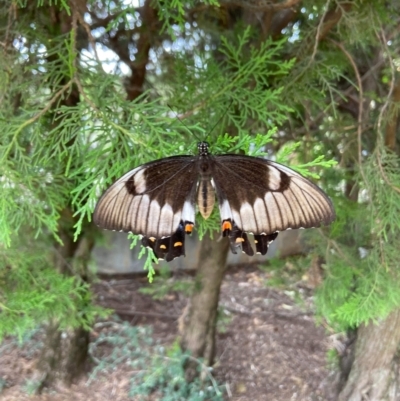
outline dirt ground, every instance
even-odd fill
[[[269,274],[254,267],[229,269],[222,287],[220,305],[224,311],[224,319],[217,337],[217,357],[213,372],[214,378],[225,387],[225,400],[246,401],[326,401],[331,399],[332,375],[327,366],[327,352],[331,344],[325,329],[315,325],[312,312],[312,289],[304,289],[301,302],[293,296],[294,291],[270,289],[265,285]],[[40,334],[36,334],[23,348],[8,338],[0,347],[0,401],[60,401],[135,400],[128,397],[130,371],[128,365],[121,364],[89,381],[89,375],[95,365],[88,366],[88,375],[68,389],[61,387],[49,390],[41,395],[29,395],[29,380],[33,372],[39,350]],[[99,303],[104,306],[115,309],[120,318],[135,326],[151,325],[154,338],[161,344],[167,346],[176,340],[178,333],[178,319],[189,299],[181,293],[169,293],[160,300],[155,300],[149,295],[142,294],[137,290],[147,285],[145,278],[102,279],[95,287]],[[94,342],[108,324],[112,324],[111,317],[109,322],[99,322],[91,334]],[[103,348],[102,353],[111,353],[112,348]]]

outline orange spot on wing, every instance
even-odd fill
[[[224,222],[223,220],[222,227],[222,231],[229,230],[229,231],[232,230],[232,225],[230,221],[225,220]]]
[[[163,245],[160,245],[161,250],[162,249],[166,249],[167,248],[166,245],[162,244]]]
[[[193,229],[193,227],[194,225],[190,223],[189,223],[185,225],[185,232],[188,234],[192,233]]]
[[[174,242],[174,247],[182,246],[184,244],[181,242],[176,242],[175,244]]]
[[[241,237],[237,237],[239,238],[236,238],[235,242],[238,243],[246,241]]]

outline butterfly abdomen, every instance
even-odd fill
[[[197,198],[199,210],[203,218],[207,219],[211,215],[215,202],[215,191],[211,183],[211,177],[201,177],[198,188],[198,194]]]
[[[215,191],[214,187],[212,183],[212,174],[210,168],[210,164],[207,159],[208,158],[207,154],[200,159],[199,168],[199,175],[200,175],[197,192],[197,203],[201,214],[206,220],[210,216],[214,207],[215,201]]]

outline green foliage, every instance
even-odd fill
[[[24,246],[20,245],[16,248],[0,248],[0,285],[2,289],[0,296],[0,307],[2,311],[0,315],[0,341],[7,335],[16,335],[21,339],[25,333],[42,322],[59,319],[60,329],[68,327],[77,327],[82,326],[89,329],[97,316],[106,316],[108,311],[96,306],[91,303],[92,296],[88,285],[80,281],[75,277],[66,277],[59,273],[53,268],[47,247],[43,245],[37,248],[38,242]]]
[[[11,233],[16,232],[28,223],[38,235],[45,230],[59,240],[57,222],[64,207],[71,205],[76,215],[75,241],[80,234],[83,226],[91,217],[96,202],[102,191],[116,179],[134,167],[150,160],[177,154],[195,153],[195,135],[210,137],[214,153],[225,152],[241,152],[260,155],[276,133],[275,125],[283,123],[292,109],[280,100],[283,88],[279,83],[290,71],[294,64],[294,59],[281,61],[287,41],[266,40],[259,46],[253,45],[254,35],[248,27],[240,34],[221,38],[219,50],[224,57],[218,61],[200,48],[194,48],[189,52],[178,52],[166,63],[161,76],[148,74],[158,96],[156,100],[152,89],[134,102],[125,100],[119,76],[105,73],[99,60],[81,58],[78,63],[74,45],[77,39],[73,35],[54,37],[47,45],[47,69],[42,69],[43,57],[33,58],[24,67],[36,72],[32,80],[20,82],[36,97],[28,98],[23,110],[18,116],[14,116],[12,108],[0,111],[0,121],[7,121],[3,130],[4,141],[0,141],[0,166],[1,180],[0,212],[8,218],[0,220],[0,239],[10,246]],[[211,234],[220,227],[215,213],[208,221],[200,218],[197,227],[200,238],[207,233]],[[62,98],[74,89],[78,89],[82,101],[53,111]],[[113,5],[120,16],[107,29],[111,30],[122,27],[116,23],[128,24],[129,7]],[[153,266],[154,258],[152,252],[142,251],[150,281],[154,273]],[[183,125],[176,117],[170,117],[170,107],[178,113],[189,114]],[[227,126],[237,131],[236,137],[217,134],[225,132]],[[174,12],[182,19],[186,13],[178,6]],[[10,90],[14,79],[12,70],[7,80]],[[170,6],[159,7],[164,13],[172,10]],[[318,158],[311,166],[323,165]],[[222,115],[224,120],[217,124]],[[210,130],[217,123],[216,130]],[[170,68],[175,72],[171,77]]]
[[[365,186],[365,203],[357,205],[351,202],[346,203],[342,201],[338,213],[338,219],[332,230],[332,236],[328,243],[331,251],[325,252],[326,262],[326,275],[323,285],[318,291],[317,304],[320,314],[341,330],[351,327],[356,327],[361,323],[385,317],[395,308],[400,306],[400,293],[398,289],[399,272],[398,267],[398,248],[397,239],[400,235],[399,207],[400,203],[399,181],[400,177],[400,168],[397,157],[390,153],[372,154],[362,167],[361,177]],[[326,241],[319,239],[319,245],[326,248]],[[314,245],[318,244],[317,239],[313,238]]]
[[[301,174],[306,177],[310,177],[316,179],[320,178],[319,174],[312,171],[313,169],[318,168],[325,168],[325,169],[334,167],[338,163],[334,160],[325,160],[325,155],[319,155],[312,161],[307,163],[301,164],[297,164],[291,167],[297,171]],[[302,144],[301,142],[288,142],[282,146],[277,153],[277,159],[281,164],[289,165],[294,153]]]
[[[263,124],[267,127],[272,127],[281,124],[286,118],[286,113],[291,112],[291,108],[279,101],[283,87],[270,87],[271,77],[275,79],[287,75],[295,61],[283,61],[279,58],[285,43],[285,39],[279,42],[267,40],[258,47],[249,46],[250,36],[250,28],[246,28],[242,36],[237,37],[237,42],[233,43],[222,37],[222,46],[220,50],[226,57],[228,71],[235,71],[233,76],[225,74],[224,91],[228,93],[233,102],[233,106],[238,112],[230,117],[230,122],[240,131],[243,126],[243,121],[254,118],[258,124]],[[243,89],[248,86],[250,80],[252,83],[251,94],[243,93]]]
[[[133,327],[126,323],[108,322],[103,324],[109,327],[90,345],[90,354],[96,364],[88,382],[94,381],[99,374],[106,374],[117,367],[122,365],[129,366],[133,371],[129,374],[131,386],[130,396],[137,400],[144,400],[151,394],[156,393],[158,400],[163,401],[214,401],[223,400],[223,391],[212,376],[209,368],[203,365],[200,360],[196,360],[201,371],[205,373],[204,380],[196,379],[190,383],[186,381],[185,376],[184,365],[189,358],[193,360],[190,356],[182,352],[177,344],[167,349],[154,343],[151,336],[151,330],[147,327]],[[101,347],[113,346],[110,354],[103,355]]]
[[[219,51],[225,56],[222,62],[206,56],[198,50],[188,55],[177,55],[169,68],[175,71],[172,77],[169,70],[164,73],[168,76],[168,81],[163,83],[160,90],[156,84],[155,89],[160,92],[172,93],[168,99],[169,103],[174,111],[187,113],[188,107],[195,116],[197,122],[204,122],[204,128],[209,127],[208,131],[212,143],[216,142],[218,135],[209,132],[222,116],[225,116],[222,123],[216,126],[216,132],[221,135],[225,133],[226,126],[234,126],[239,136],[248,133],[263,133],[281,123],[287,118],[287,114],[292,111],[290,107],[279,101],[282,95],[283,88],[279,86],[280,80],[288,74],[293,65],[294,61],[282,61],[281,56],[284,50],[285,41],[275,42],[268,40],[259,47],[253,46],[251,42],[251,31],[249,27],[243,32],[236,36],[222,39]],[[277,85],[270,85],[271,80]],[[176,93],[176,87],[181,89]]]
[[[150,355],[153,342],[151,335],[151,330],[149,327],[131,326],[126,322],[122,323],[115,321],[102,322],[94,324],[96,328],[104,328],[96,339],[90,343],[89,349],[89,353],[92,359],[96,364],[88,380],[88,384],[95,380],[100,373],[106,374],[117,367],[120,364],[129,364],[134,368],[139,367],[146,362]],[[104,352],[101,347],[111,347],[111,352]]]
[[[183,2],[179,0],[155,0],[154,5],[158,12],[158,17],[163,21],[164,21],[163,25],[162,30],[167,30],[170,35],[174,38],[176,38],[176,27],[178,26],[184,33],[185,29],[185,24],[187,20],[187,11],[192,7],[193,7],[199,4],[193,0]],[[206,0],[201,4],[214,6],[219,8],[219,2],[216,0]]]
[[[139,259],[146,255],[146,261],[145,259],[144,269],[148,272],[147,276],[151,284],[153,281],[153,277],[155,276],[156,272],[154,268],[153,263],[158,264],[158,260],[155,255],[153,251],[151,249],[144,247],[142,247],[138,256]],[[129,234],[129,237],[133,239],[132,243],[131,244],[131,249],[136,245],[139,238],[139,236],[137,235]]]
[[[168,350],[159,349],[159,353],[154,354],[150,361],[149,370],[143,370],[133,379],[131,388],[130,395],[142,399],[152,393],[156,390],[160,401],[214,401],[223,400],[223,393],[211,375],[210,368],[202,364],[201,360],[195,360],[198,364],[199,372],[203,371],[207,374],[206,378],[203,382],[198,378],[191,382],[187,382],[185,376],[185,365],[189,359],[193,359],[187,354],[183,353],[177,345]]]
[[[226,333],[228,329],[228,328],[231,323],[233,319],[233,315],[227,310],[221,307],[219,307],[217,311],[217,322],[216,329],[218,333]]]
[[[344,266],[343,260],[329,259],[329,274],[325,280],[323,286],[318,292],[317,305],[321,314],[339,329],[345,329],[358,326],[359,324],[387,316],[389,312],[400,305],[400,298],[397,286],[395,284],[398,279],[397,275],[389,274],[383,270],[379,263],[379,256],[374,251],[364,260],[354,259],[352,264],[349,263]],[[331,291],[334,285],[335,291]]]
[[[7,385],[7,381],[1,377],[0,378],[0,395],[6,387]]]
[[[38,390],[39,390],[41,385],[41,381],[36,379],[27,379],[23,387],[23,391],[27,394],[31,396],[37,394]]]
[[[362,167],[361,175],[364,181],[365,188],[368,192],[368,205],[371,212],[369,215],[370,221],[370,225],[374,227],[372,234],[386,242],[399,234],[400,229],[400,168],[398,155],[378,147],[375,151]],[[385,270],[390,269],[389,265],[382,261]]]
[[[21,1],[2,4],[0,83],[2,106],[0,110],[0,243],[3,264],[0,268],[2,336],[15,325],[20,334],[37,320],[58,316],[68,325],[89,325],[97,311],[90,306],[90,292],[78,279],[62,278],[53,272],[48,252],[38,250],[51,239],[60,243],[60,216],[67,207],[76,216],[75,239],[79,237],[91,218],[97,199],[114,180],[141,163],[167,156],[196,153],[195,141],[209,139],[213,153],[242,153],[260,156],[273,154],[277,160],[312,178],[321,178],[318,182],[334,199],[338,221],[329,229],[310,230],[309,247],[324,259],[325,282],[318,292],[318,308],[331,324],[344,328],[384,316],[400,304],[396,255],[400,223],[398,155],[385,152],[381,137],[386,123],[396,114],[390,97],[395,85],[398,49],[394,3],[373,2],[349,4],[340,8],[340,21],[332,27],[324,23],[337,4],[321,1],[304,3],[290,25],[274,33],[265,31],[267,25],[245,24],[242,11],[233,13],[228,3],[221,6],[214,0],[203,2],[157,1],[152,4],[162,25],[146,26],[141,13],[125,2],[87,2],[93,24],[104,29],[90,34],[91,22],[83,22],[66,1]],[[137,35],[147,33],[151,52],[146,75],[150,89],[134,101],[128,100],[119,63],[114,72],[106,71],[105,53],[117,42],[121,49],[128,41],[120,60],[136,66]],[[197,218],[196,227],[199,237],[219,229],[219,214],[215,211],[209,220]],[[72,17],[72,31],[65,32],[48,9]],[[154,274],[154,254],[142,249],[150,281]],[[359,198],[350,202],[346,185],[354,186]],[[16,238],[28,232],[29,245],[22,245]],[[357,105],[368,105],[360,116]]]
[[[339,355],[337,350],[335,349],[329,349],[327,352],[327,364],[329,369],[332,370],[336,371],[339,370],[340,364],[339,366],[340,360]]]

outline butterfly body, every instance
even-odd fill
[[[142,244],[153,249],[155,255],[168,261],[184,254],[185,235],[192,232],[195,223],[196,205],[204,218],[209,218],[217,198],[221,219],[221,233],[229,238],[232,252],[236,253],[238,246],[248,255],[254,254],[246,233],[254,233],[256,252],[263,254],[267,252],[269,243],[276,238],[278,232],[289,228],[314,227],[329,223],[334,220],[335,214],[332,203],[322,190],[305,178],[287,167],[271,161],[254,157],[230,154],[213,156],[209,152],[208,142],[199,142],[197,156],[174,156],[147,163],[132,170],[119,179],[103,194],[96,207],[94,214],[94,223],[103,228],[143,235]]]

